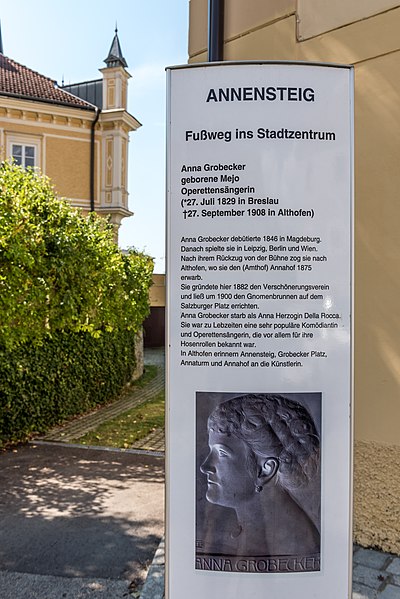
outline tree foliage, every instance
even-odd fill
[[[28,341],[39,341],[59,330],[77,332],[84,331],[98,337],[102,332],[125,328],[137,330],[148,312],[148,290],[151,280],[153,264],[149,257],[134,251],[124,256],[113,241],[113,229],[105,220],[93,214],[86,218],[66,202],[56,197],[49,180],[30,170],[26,171],[15,165],[4,163],[0,169],[0,342],[9,347]]]
[[[66,419],[112,399],[131,377],[135,364],[134,346],[135,334],[149,311],[148,290],[151,283],[153,264],[149,257],[135,251],[123,255],[114,242],[112,226],[96,215],[85,217],[66,202],[57,198],[48,180],[31,170],[26,171],[15,165],[5,163],[0,166],[0,446],[11,441],[23,440],[36,431],[42,431]]]

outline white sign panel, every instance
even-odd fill
[[[167,261],[168,309],[167,534],[167,590],[169,599],[238,597],[280,599],[347,599],[350,595],[351,548],[352,234],[352,97],[353,75],[352,68],[288,63],[203,65],[169,69],[167,197],[168,223]]]

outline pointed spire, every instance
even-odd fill
[[[0,54],[4,54],[3,47],[2,39],[1,28],[1,20],[0,23]]]
[[[118,36],[118,29],[116,24],[115,30],[115,34],[110,48],[108,56],[104,61],[108,68],[117,67],[119,66],[126,67],[128,66],[126,61],[122,54],[122,52]]]

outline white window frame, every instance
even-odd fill
[[[34,168],[36,165],[36,147],[28,145],[20,144],[12,144],[12,158],[14,162],[25,168],[29,167]],[[20,156],[16,149],[20,149],[21,152]],[[28,155],[32,152],[32,156]]]
[[[34,161],[33,168],[41,167],[41,139],[35,136],[25,135],[20,134],[8,133],[7,136],[7,156],[11,161],[13,158],[13,146],[22,146],[22,163],[21,165],[25,168],[27,168],[25,156],[25,151],[26,147],[34,149]]]

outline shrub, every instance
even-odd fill
[[[86,218],[66,202],[56,197],[48,179],[5,162],[0,169],[0,342],[10,346],[29,340],[38,341],[58,330],[84,331],[97,335],[104,331],[125,328],[137,330],[148,312],[148,288],[150,284],[153,265],[149,257],[134,251],[124,256],[113,241],[113,228],[104,219],[92,214]]]
[[[124,256],[113,241],[113,228],[103,219],[93,214],[86,218],[66,202],[57,198],[48,179],[9,163],[3,163],[0,168],[0,439],[20,439],[36,430],[42,430],[66,418],[108,400],[129,378],[134,366],[133,339],[148,311],[148,289],[150,285],[153,265],[151,258],[133,250]]]
[[[41,345],[27,342],[19,345],[12,350],[0,350],[0,446],[10,441],[23,440],[34,432],[42,432],[66,419],[89,410],[108,401],[119,393],[122,385],[130,380],[135,363],[134,350],[134,331],[125,330],[108,333],[96,338],[87,333],[71,333],[59,331],[50,338],[46,338]]]

